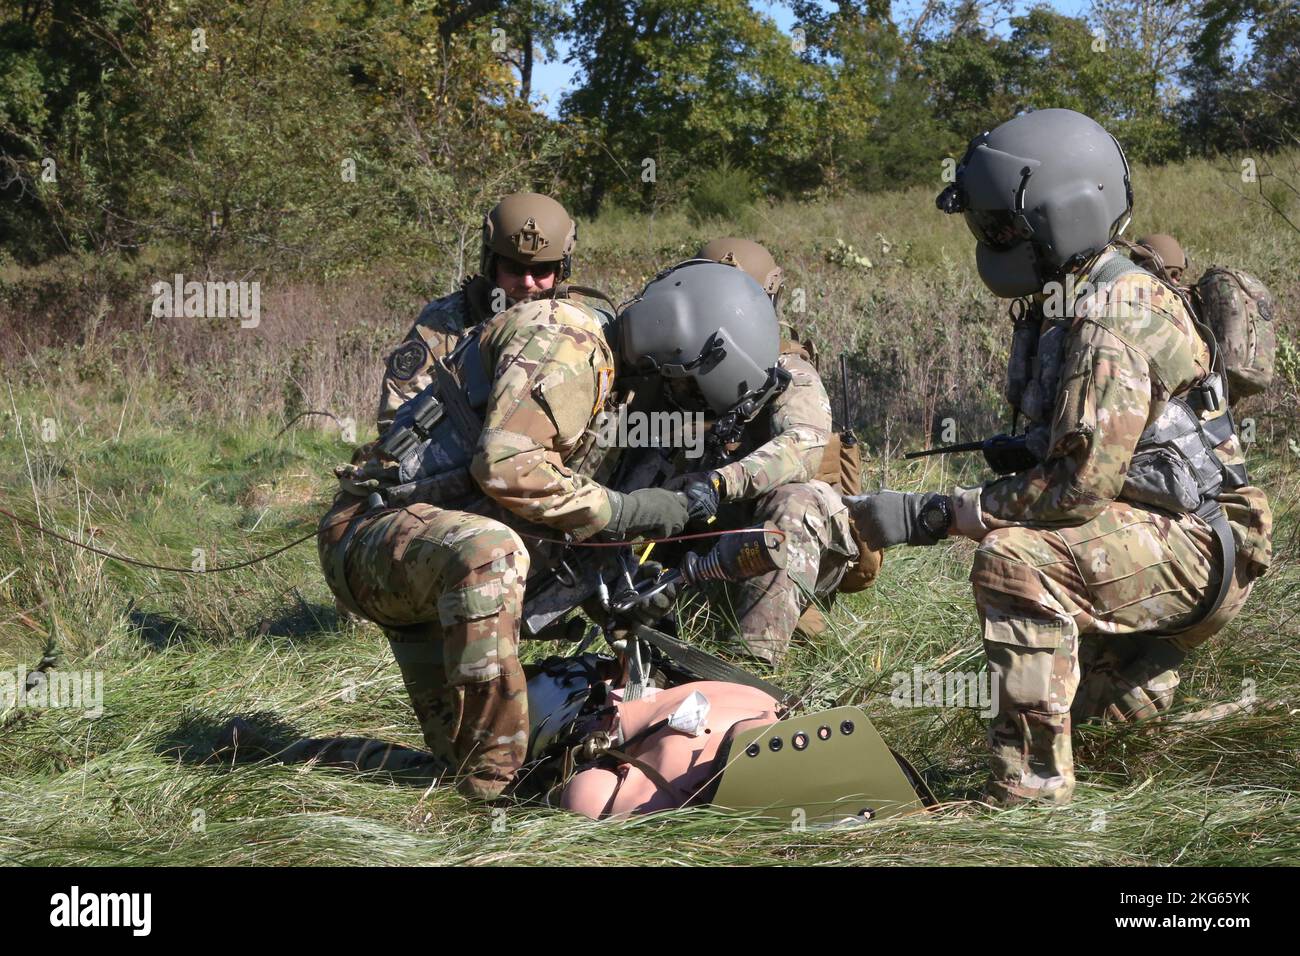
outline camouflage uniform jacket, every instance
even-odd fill
[[[517,305],[488,320],[480,337],[480,355],[492,384],[470,473],[489,499],[516,517],[568,533],[581,540],[603,529],[612,517],[607,490],[576,465],[592,448],[595,418],[611,402],[615,371],[614,357],[597,310],[569,299],[547,298]]]
[[[829,396],[816,370],[803,352],[788,352],[779,356],[777,365],[791,374],[789,385],[769,403],[767,415],[760,414],[744,431],[736,459],[716,470],[724,482],[726,499],[756,499],[782,484],[807,482],[816,477],[833,426]]]
[[[490,291],[487,281],[480,275],[465,281],[456,292],[430,302],[422,310],[401,344],[388,357],[382,383],[377,418],[378,431],[381,437],[390,425],[398,409],[409,399],[420,392],[430,383],[432,362],[449,354],[456,346],[465,332],[490,316]]]
[[[1211,355],[1180,298],[1148,273],[1123,274],[1108,288],[1099,289],[1078,306],[1065,328],[1055,400],[1051,404],[1046,456],[1041,464],[976,488],[954,490],[954,531],[977,540],[990,530],[1007,526],[1063,527],[1080,525],[1098,516],[1110,502],[1121,497],[1128,466],[1143,430],[1158,416],[1168,398],[1184,393],[1208,375]],[[1259,574],[1271,561],[1271,513],[1263,490],[1249,486],[1221,493],[1219,499],[1233,528],[1239,561]],[[1215,450],[1227,464],[1244,461],[1240,441],[1235,435]],[[1052,319],[1044,322],[1044,337]]]

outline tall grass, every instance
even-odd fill
[[[381,633],[337,616],[310,544],[233,574],[182,575],[120,565],[5,523],[0,529],[0,670],[25,672],[49,654],[56,669],[104,674],[104,715],[94,720],[55,707],[0,712],[0,860],[15,863],[340,863],[825,863],[829,864],[1168,863],[1209,865],[1300,862],[1300,729],[1300,526],[1296,513],[1300,460],[1293,452],[1296,381],[1246,408],[1262,420],[1249,464],[1274,501],[1276,560],[1240,618],[1188,660],[1179,713],[1255,693],[1257,705],[1220,721],[1076,730],[1079,794],[1072,807],[991,812],[968,803],[983,779],[984,727],[973,711],[893,708],[887,675],[913,667],[968,670],[983,666],[967,581],[970,544],[890,552],[876,587],[834,604],[829,632],[816,643],[797,643],[775,678],[821,704],[861,704],[892,746],[914,760],[946,807],[934,815],[824,832],[699,809],[600,825],[534,807],[510,807],[503,819],[448,792],[311,767],[203,762],[217,727],[230,715],[252,716],[281,734],[364,735],[419,747],[419,735]],[[429,275],[395,281],[380,275],[335,285],[288,278],[264,285],[262,327],[150,318],[141,277],[84,275],[71,286],[52,276],[6,276],[0,421],[0,505],[74,536],[163,564],[189,566],[199,548],[211,567],[281,545],[318,516],[331,493],[330,467],[351,452],[331,420],[310,418],[277,435],[295,410],[318,407],[357,418],[357,441],[366,439],[384,350],[402,335],[423,298],[447,291]],[[868,482],[918,490],[978,479],[975,462],[902,463],[884,450],[924,439],[936,417],[959,416],[969,438],[993,424],[1007,333],[998,308],[977,283],[965,226],[934,213],[930,190],[762,208],[758,238],[769,244],[806,300],[798,319],[829,359],[852,357],[852,416],[871,446]],[[1295,339],[1300,290],[1300,241],[1232,192],[1230,163],[1138,170],[1138,232],[1171,230],[1188,244],[1196,268],[1212,261],[1246,265],[1278,292],[1285,334]],[[584,224],[577,279],[626,297],[657,269],[735,224],[696,227],[682,210]],[[838,237],[872,259],[872,269],[837,266],[824,255]],[[528,660],[556,651],[556,645],[525,645]]]

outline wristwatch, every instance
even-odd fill
[[[936,494],[922,506],[918,516],[919,523],[924,531],[936,540],[940,540],[947,537],[953,518],[951,501],[948,496]]]

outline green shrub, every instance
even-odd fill
[[[722,220],[750,226],[755,218],[754,207],[761,197],[761,187],[751,172],[742,167],[735,166],[724,160],[715,167],[699,174],[690,195],[688,212],[692,223],[697,225],[716,220]]]

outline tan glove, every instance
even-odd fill
[[[362,465],[348,464],[335,467],[334,472],[342,490],[351,495],[363,498],[384,487],[390,487],[398,482],[398,464],[394,462],[384,463],[372,457]]]

